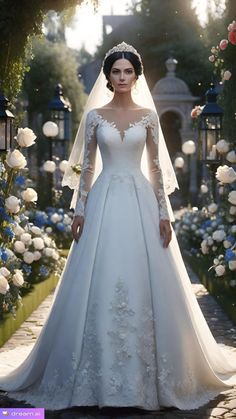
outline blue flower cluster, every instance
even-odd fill
[[[231,249],[227,249],[225,253],[225,260],[228,262],[232,260],[236,260],[236,255]]]
[[[8,256],[7,252],[5,248],[1,247],[0,250],[0,257],[3,262],[6,262],[8,260]]]
[[[41,265],[43,266],[40,266],[39,273],[41,276],[45,276],[46,277],[49,273],[49,272],[46,266],[45,265]]]

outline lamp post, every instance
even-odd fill
[[[56,123],[51,121],[46,121],[43,125],[42,129],[43,133],[49,140],[49,162],[45,162],[48,163],[48,167],[46,171],[49,173],[49,188],[50,204],[52,205],[53,201],[53,197],[54,179],[54,173],[55,169],[54,168],[55,164],[53,161],[53,142],[59,131],[58,127]]]
[[[187,156],[188,164],[189,186],[188,184],[188,206],[190,207],[195,197],[194,196],[194,190],[192,186],[192,179],[195,174],[192,169],[192,164],[191,156],[195,153],[196,149],[196,146],[194,141],[192,140],[187,140],[189,141],[185,141],[182,145],[182,152]]]
[[[7,109],[9,102],[2,92],[0,92],[0,152],[6,152],[12,147],[13,139],[13,129],[12,122],[13,124],[14,115]]]
[[[212,83],[206,93],[206,103],[199,117],[199,159],[202,163],[202,179],[206,180],[210,177],[210,191],[213,199],[214,197],[213,189],[214,176],[216,168],[221,160],[219,153],[217,151],[216,144],[220,139],[222,131],[222,125],[223,111],[221,107],[217,104],[217,96],[218,94],[214,85]]]
[[[58,133],[55,139],[60,150],[57,151],[60,156],[60,159],[65,159],[66,150],[66,143],[70,140],[71,136],[71,105],[68,99],[64,98],[63,93],[62,85],[58,84],[56,87],[54,96],[49,103],[48,107],[50,111],[50,118],[53,122],[57,124],[58,128]]]

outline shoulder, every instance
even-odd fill
[[[94,108],[87,112],[85,116],[87,126],[88,125],[96,125],[99,117],[99,115],[97,111],[98,110]]]

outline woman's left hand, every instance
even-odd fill
[[[170,221],[166,219],[161,219],[159,224],[160,230],[160,234],[163,241],[163,247],[166,248],[167,248],[171,240],[172,235],[172,231]]]

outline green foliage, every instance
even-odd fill
[[[42,30],[42,23],[45,15],[50,9],[60,12],[64,10],[75,6],[81,4],[83,0],[38,0],[37,2],[29,0],[0,0],[0,30],[1,34],[0,41],[0,72],[1,76],[0,81],[0,88],[8,97],[11,102],[19,93],[24,75],[27,70],[27,57],[31,52],[30,43],[32,36],[41,34]],[[91,1],[96,5],[96,0]]]
[[[115,43],[124,40],[133,44],[139,51],[143,58],[145,71],[148,76],[148,80],[151,88],[155,82],[166,74],[165,62],[171,55],[178,60],[177,72],[179,77],[184,79],[189,86],[193,94],[198,96],[205,92],[210,75],[211,67],[206,59],[206,50],[203,44],[202,37],[202,29],[199,24],[197,17],[191,7],[191,1],[181,0],[174,0],[164,2],[160,0],[141,0],[134,6],[135,28],[131,25],[123,28],[122,32],[119,36],[115,30],[115,36],[111,34],[105,38],[104,48],[100,49],[99,54],[103,53]]]

